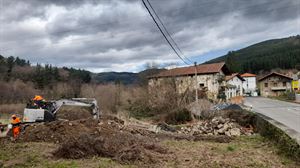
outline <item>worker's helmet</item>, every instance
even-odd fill
[[[14,113],[11,117],[12,118],[16,118],[17,117]]]
[[[35,95],[35,98],[34,96],[33,100],[37,100],[38,101],[43,100],[43,97],[39,95]]]

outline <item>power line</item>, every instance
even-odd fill
[[[164,33],[159,25],[150,11],[144,0],[142,0],[143,3],[145,7],[155,23],[159,30],[162,34],[170,46],[176,54],[185,64],[189,65],[178,53],[168,39]]]
[[[171,40],[174,44],[178,50],[182,55],[184,57],[190,62],[192,63],[194,62],[187,57],[185,56],[184,55],[182,51],[178,45],[174,40],[167,29],[162,21],[153,7],[149,1],[150,0],[147,0],[148,3],[153,12],[154,12],[155,16],[156,16],[163,27],[165,31]]]

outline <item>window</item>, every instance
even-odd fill
[[[201,89],[202,88],[205,86],[204,83],[201,83],[199,84]]]
[[[286,82],[283,82],[283,86],[286,87],[287,83],[286,85]]]
[[[268,83],[264,83],[264,87],[268,87]]]
[[[276,87],[277,87],[277,83],[273,83],[273,86]]]

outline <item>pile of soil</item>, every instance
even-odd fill
[[[72,121],[75,120],[85,119],[89,119],[93,118],[93,116],[90,108],[86,107],[78,107],[68,106],[64,106],[58,111],[56,115],[57,119],[63,119]]]
[[[58,158],[75,159],[86,158],[94,156],[99,156],[112,158],[121,163],[125,164],[138,162],[149,163],[157,163],[160,158],[164,157],[163,155],[168,153],[167,149],[164,148],[157,144],[158,142],[153,138],[152,138],[138,134],[133,134],[125,129],[121,120],[113,121],[117,119],[100,121],[90,119],[83,119],[85,120],[67,121],[57,121],[46,123],[41,123],[27,126],[24,132],[20,136],[18,140],[20,142],[50,142],[59,144],[59,148],[53,152],[53,155]]]
[[[23,131],[18,140],[18,141],[25,142],[48,142],[59,143],[70,137],[77,137],[79,133],[92,133],[98,130],[96,128],[98,124],[98,120],[78,120],[76,121],[55,121],[47,123],[39,123],[25,126],[25,131]]]
[[[107,117],[103,116],[100,120],[86,119],[71,121],[64,121],[60,120],[47,123],[38,123],[27,126],[18,139],[19,142],[43,142],[58,143],[59,147],[53,152],[53,156],[57,158],[73,159],[90,158],[88,157],[98,156],[111,158],[123,164],[142,163],[152,164],[153,163],[157,164],[163,159],[168,159],[173,156],[164,146],[159,145],[159,141],[169,139],[195,141],[211,141],[223,143],[229,143],[232,139],[224,136],[184,135],[180,135],[176,133],[156,133],[152,131],[128,125],[124,125],[124,121],[114,117]]]

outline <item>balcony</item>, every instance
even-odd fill
[[[281,86],[282,87],[271,87],[271,90],[274,91],[284,91],[288,89],[289,88],[285,87]]]

